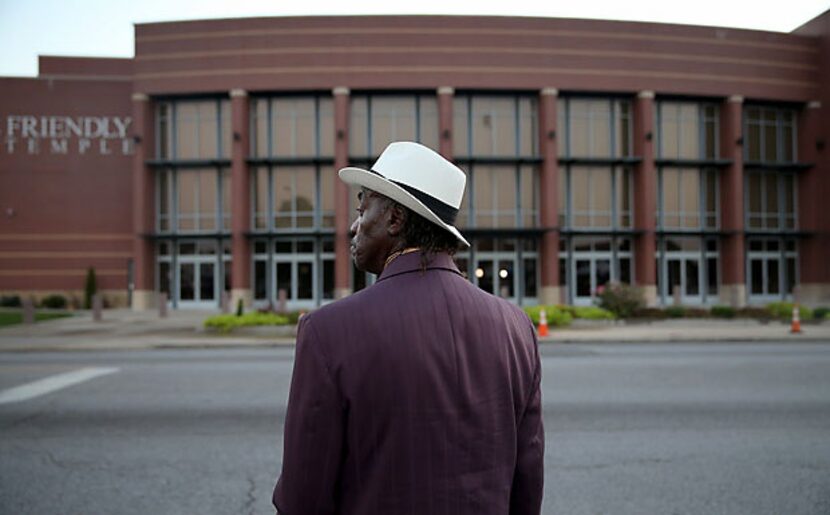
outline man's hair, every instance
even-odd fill
[[[419,247],[423,252],[423,257],[428,259],[432,255],[439,253],[447,253],[451,256],[455,254],[459,247],[459,242],[456,236],[394,200],[382,196],[387,202],[387,208],[398,208],[406,212],[406,220],[400,236],[405,247]]]

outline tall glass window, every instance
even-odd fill
[[[438,115],[437,98],[433,95],[411,95],[407,96],[387,95],[376,95],[360,96],[356,95],[351,97],[349,144],[349,153],[353,158],[371,160],[379,156],[389,143],[395,141],[417,141],[435,150],[438,146]]]
[[[231,129],[230,102],[226,99],[212,99],[208,100],[183,100],[159,102],[156,107],[156,155],[158,159],[182,160],[229,159],[231,151]]]
[[[793,173],[767,170],[751,170],[746,172],[746,183],[745,187],[746,203],[746,224],[748,230],[794,230],[796,226],[796,178]]]
[[[745,161],[752,163],[790,163],[796,161],[796,114],[794,109],[773,107],[755,106],[749,106],[745,107],[744,118]]]
[[[712,160],[718,157],[718,106],[711,104],[703,103],[662,101],[657,103],[658,143],[658,157],[664,159],[699,160]]]
[[[560,223],[563,227],[579,229],[605,229],[630,228],[632,224],[631,170],[627,167],[587,166],[570,166],[560,172],[560,212]]]
[[[281,166],[257,166],[251,171],[252,227],[254,231],[270,231],[274,232],[289,231],[331,230],[334,226],[334,168],[328,165]]]
[[[258,158],[306,158],[326,156],[331,157],[334,153],[334,124],[333,101],[330,97],[289,96],[285,97],[263,97],[251,99],[251,156]]]
[[[156,230],[160,233],[209,233],[226,232],[230,230],[230,173],[228,169],[198,168],[181,168],[179,169],[162,169],[156,173]]]
[[[538,104],[535,97],[525,96],[499,96],[457,95],[454,99],[454,126],[453,151],[456,158],[471,157],[503,157],[538,156]]]
[[[559,132],[559,158],[624,158],[632,155],[631,142],[632,121],[631,116],[631,102],[626,99],[567,97],[558,100]]]
[[[764,302],[791,298],[795,286],[798,282],[798,258],[796,240],[789,238],[767,237],[753,237],[747,241],[747,278],[750,301]]]
[[[717,229],[718,225],[718,178],[717,171],[712,169],[684,168],[664,167],[659,170],[659,191],[658,206],[659,212],[658,223],[663,229],[684,230]]]

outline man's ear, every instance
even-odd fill
[[[387,231],[390,236],[397,237],[402,231],[406,223],[407,213],[405,208],[399,205],[395,204],[388,211],[389,215],[388,222]]]

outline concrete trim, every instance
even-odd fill
[[[651,90],[643,90],[645,91],[640,91],[637,95],[638,98],[643,99],[649,99],[653,100],[655,97],[655,92]]]
[[[252,306],[253,302],[253,294],[251,289],[245,288],[240,289],[231,289],[230,301],[229,310],[232,313],[236,312],[236,308],[239,301],[242,299],[243,307],[248,308]]]
[[[157,308],[157,299],[156,292],[152,290],[134,290],[132,294],[132,307],[133,311],[141,311]]]
[[[732,95],[728,97],[727,101],[731,103],[735,103],[742,104],[744,101],[744,96],[740,95]]]
[[[338,95],[350,95],[350,89],[346,87],[334,87],[332,91],[333,95],[337,96]]]
[[[437,88],[437,94],[440,95],[454,95],[455,91],[455,88],[448,86],[444,86]]]
[[[143,93],[133,93],[131,96],[131,100],[134,102],[145,102],[149,100],[149,96]]]
[[[554,97],[558,96],[559,91],[557,88],[551,87],[546,87],[542,89],[541,88],[540,94],[544,96],[548,95],[550,96],[554,96]]]
[[[248,95],[247,91],[243,89],[232,89],[229,94],[231,98],[247,97]]]
[[[351,288],[336,288],[334,292],[334,297],[338,300],[347,297],[353,293]]]
[[[812,101],[808,102],[806,107],[809,109],[819,109],[823,106],[822,105],[820,101]]]
[[[539,302],[546,305],[563,303],[563,299],[561,297],[562,292],[560,286],[541,286],[539,294]]]

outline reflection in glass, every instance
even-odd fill
[[[195,300],[195,263],[181,263],[179,266],[179,299],[183,301]]]
[[[200,278],[199,283],[199,292],[200,300],[203,301],[211,300],[215,299],[215,280],[214,265],[211,263],[199,263],[199,274]]]

